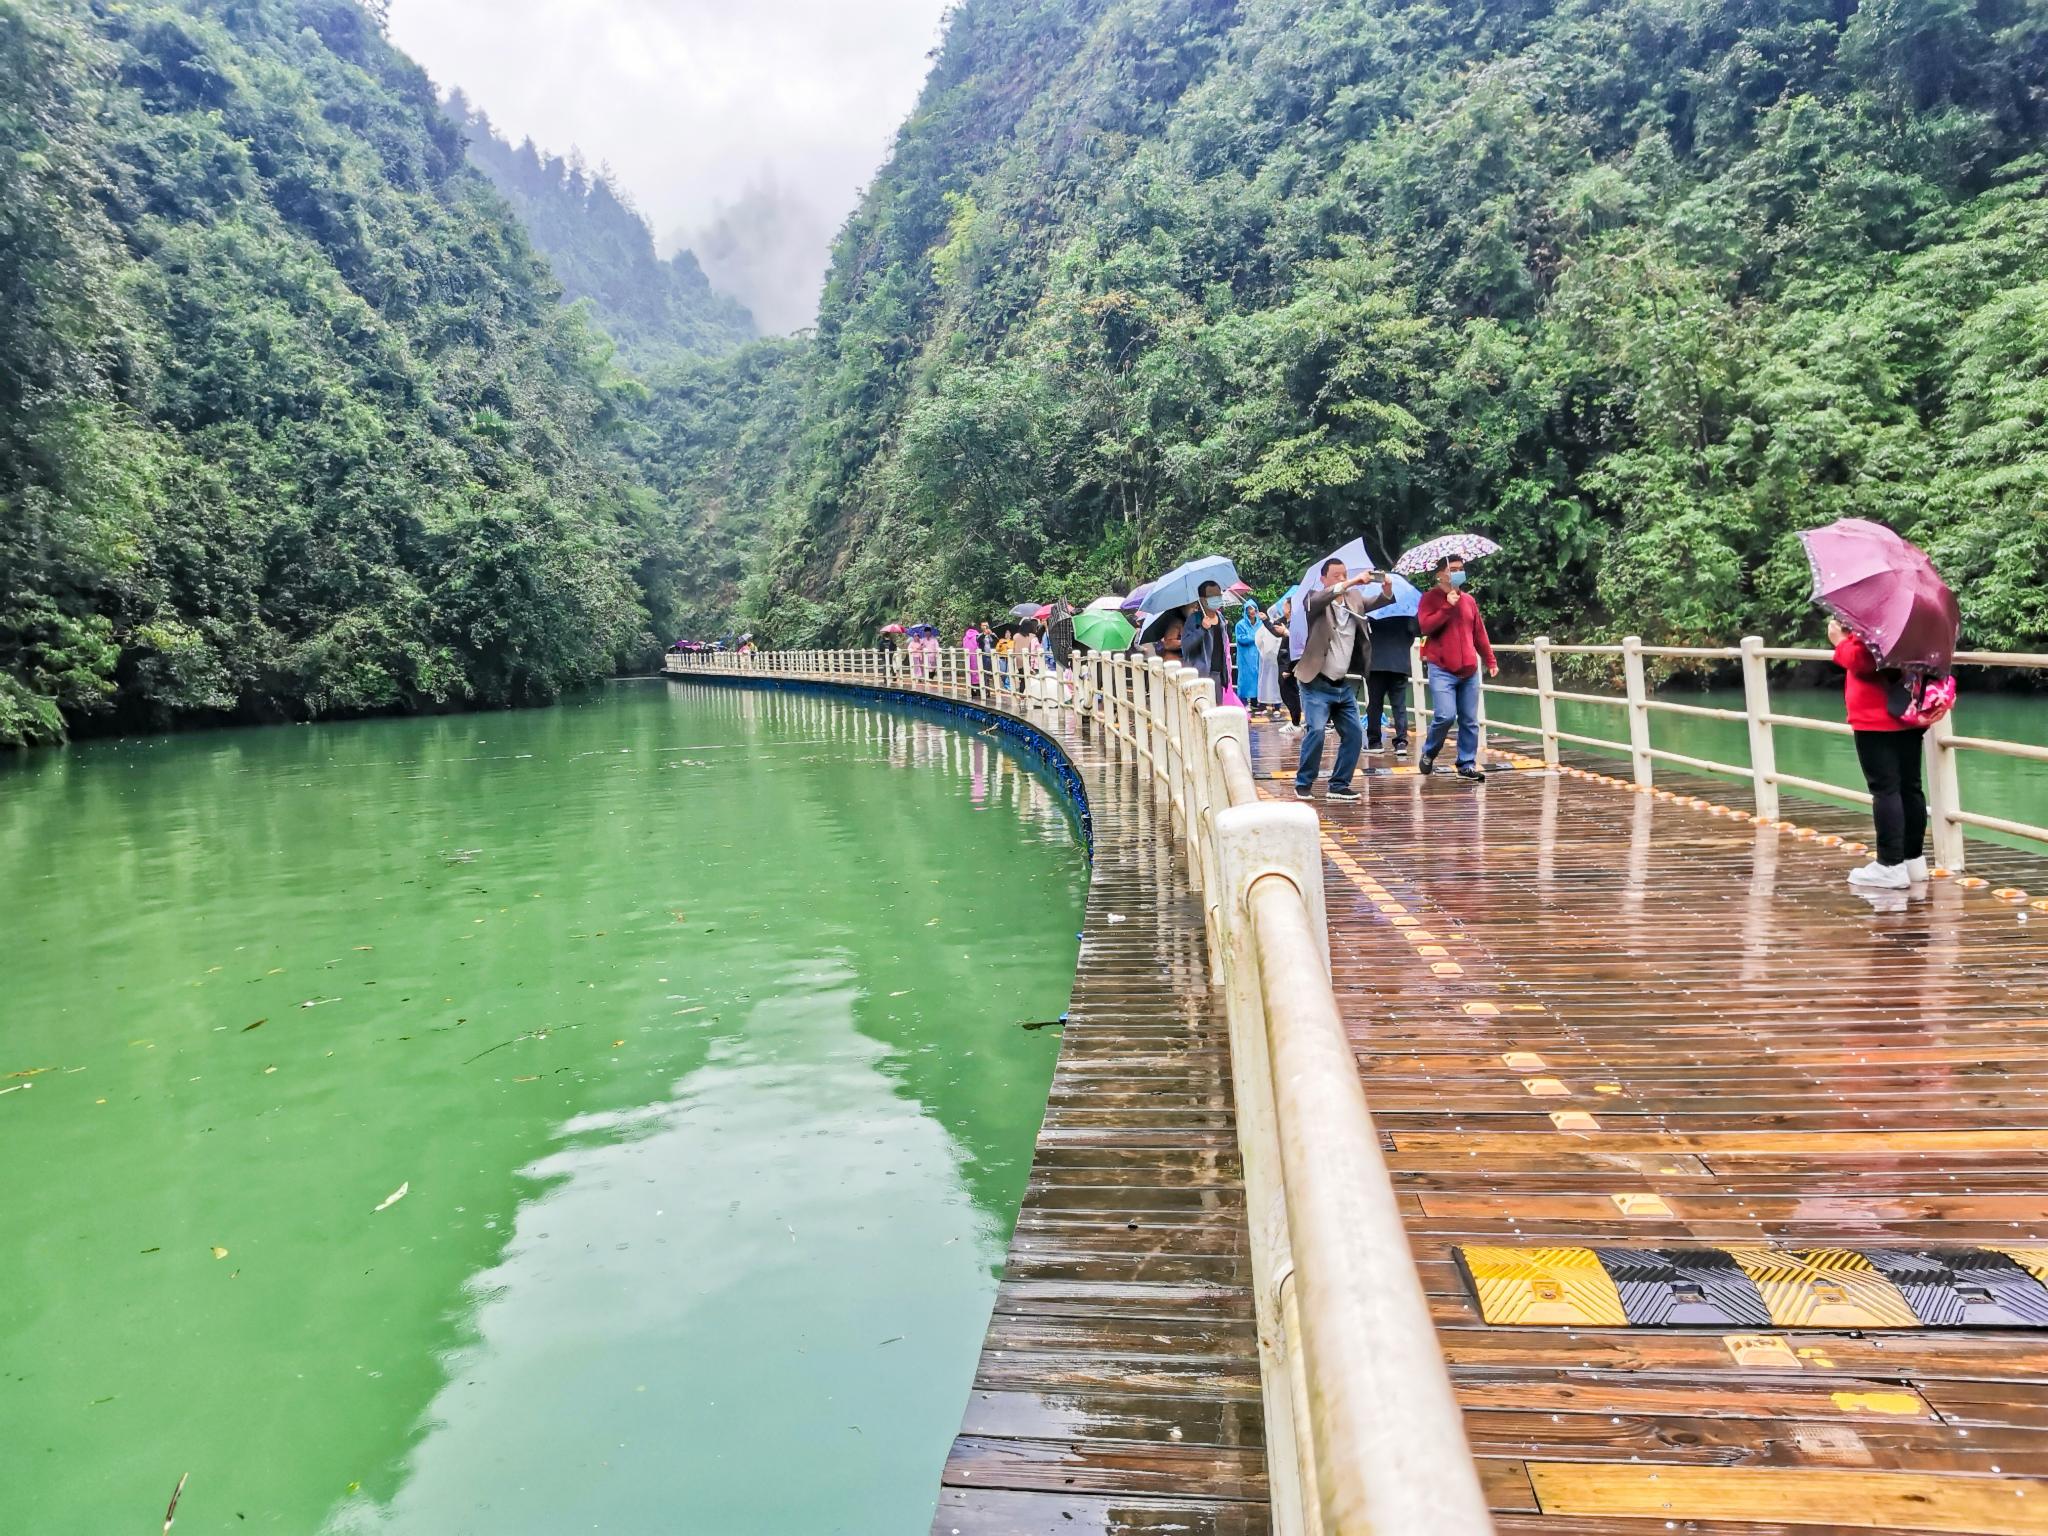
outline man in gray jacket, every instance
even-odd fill
[[[1368,572],[1351,578],[1342,560],[1331,558],[1321,569],[1322,586],[1305,597],[1309,639],[1294,667],[1301,694],[1305,726],[1294,789],[1298,799],[1308,800],[1320,771],[1325,731],[1334,718],[1340,743],[1326,798],[1350,802],[1360,798],[1351,783],[1361,751],[1362,735],[1357,698],[1349,679],[1356,651],[1369,632],[1367,614],[1395,602],[1392,578]],[[1380,583],[1380,594],[1369,600],[1358,590],[1376,580]]]

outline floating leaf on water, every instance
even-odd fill
[[[229,1252],[227,1248],[215,1245],[211,1249],[212,1255],[216,1260],[223,1259],[228,1256]]]
[[[245,1026],[242,1032],[249,1032],[263,1026],[267,1021],[267,1017],[257,1019],[257,1020]]]
[[[613,1040],[612,1044],[613,1048],[618,1048],[623,1047],[626,1042],[623,1039]]]
[[[34,1086],[32,1082],[24,1082],[0,1090],[0,1095],[26,1090]]]
[[[45,1073],[52,1069],[45,1067],[21,1070],[0,1075],[5,1078],[30,1078]]]
[[[379,1204],[373,1208],[373,1214],[381,1212],[394,1205],[409,1193],[409,1181],[405,1181]]]

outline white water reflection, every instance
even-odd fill
[[[502,1260],[469,1287],[471,1344],[454,1353],[395,1497],[381,1507],[358,1497],[328,1523],[332,1533],[405,1532],[428,1536],[563,1536],[563,1532],[860,1533],[890,1536],[925,1526],[988,1310],[1002,1239],[959,1178],[960,1150],[883,1069],[888,1050],[855,1029],[856,984],[847,964],[824,960],[784,978],[663,1102],[568,1121],[560,1149],[524,1170],[540,1190],[522,1205]],[[962,1382],[958,1395],[932,1392],[933,1375]]]

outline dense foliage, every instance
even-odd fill
[[[1357,531],[1383,552],[1447,527],[1479,528],[1506,546],[1480,577],[1499,626],[1579,637],[1630,630],[1672,643],[1813,632],[1794,529],[1852,513],[1886,520],[1933,549],[1962,595],[1971,643],[2042,649],[2048,629],[2048,12],[2029,0],[1501,0],[1457,6],[1382,0],[962,0],[919,108],[835,252],[795,457],[750,596],[754,621],[784,641],[851,637],[890,617],[956,617],[1061,589],[1080,599],[1197,551],[1226,551],[1263,584]]]
[[[654,639],[636,574],[674,535],[619,444],[642,392],[610,367],[611,347],[559,301],[559,289],[487,182],[464,165],[461,134],[443,115],[423,72],[390,48],[355,0],[188,0],[184,4],[0,0],[0,744],[50,740],[83,723],[133,725],[540,700],[647,651]]]
[[[640,370],[729,352],[755,335],[752,318],[737,301],[714,290],[693,254],[685,250],[664,261],[657,257],[650,229],[606,167],[592,174],[579,158],[543,154],[529,137],[515,148],[497,133],[486,113],[459,91],[451,95],[446,109],[467,140],[469,158],[504,195],[571,300],[588,300],[595,323],[618,343],[623,363]]]

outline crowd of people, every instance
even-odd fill
[[[1194,600],[1139,612],[1139,627],[1108,628],[1128,652],[1178,661],[1213,683],[1216,698],[1299,738],[1294,794],[1313,800],[1329,735],[1338,743],[1324,795],[1337,802],[1360,800],[1355,781],[1364,752],[1406,759],[1411,745],[1409,697],[1414,647],[1419,642],[1431,717],[1415,766],[1429,776],[1452,741],[1455,775],[1477,784],[1487,777],[1479,758],[1482,678],[1500,672],[1479,602],[1468,586],[1468,556],[1498,547],[1469,535],[1449,535],[1403,556],[1398,568],[1430,573],[1430,585],[1399,612],[1395,575],[1367,567],[1354,573],[1342,556],[1330,556],[1268,609],[1244,584],[1192,579],[1210,565],[1235,574],[1220,558],[1183,568],[1175,596]],[[1876,857],[1849,877],[1860,886],[1898,890],[1928,880],[1924,745],[1927,729],[1953,706],[1956,688],[1946,666],[1959,638],[1954,599],[1921,552],[1878,525],[1849,520],[1805,533],[1815,568],[1817,599],[1828,605],[1833,661],[1843,669],[1847,719],[1873,803]],[[1042,605],[1020,604],[1003,623],[969,622],[958,638],[966,684],[973,694],[1022,691],[1033,675],[1065,675],[1101,627],[1077,633],[1076,610],[1063,599]],[[1877,541],[1917,604],[1916,651],[1880,655],[1824,591],[1829,575],[1820,540]],[[890,624],[878,637],[889,669],[921,682],[941,675],[942,640],[937,626]],[[676,649],[754,650],[751,634],[706,643],[678,642]]]

